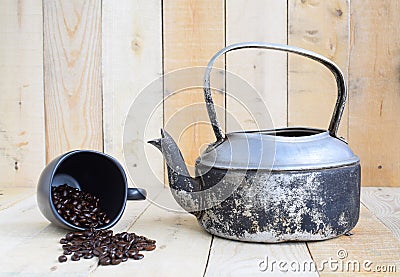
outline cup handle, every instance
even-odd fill
[[[139,188],[128,188],[127,193],[127,200],[145,200],[147,195],[147,193],[145,189]]]

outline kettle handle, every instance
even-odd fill
[[[336,136],[342,114],[344,109],[347,96],[347,93],[345,81],[343,74],[339,67],[331,61],[323,56],[308,50],[292,46],[278,44],[259,42],[244,42],[230,45],[220,50],[212,57],[207,66],[204,77],[204,96],[207,109],[214,133],[218,141],[224,138],[216,113],[216,112],[212,98],[210,87],[210,76],[213,65],[216,59],[218,59],[221,55],[234,50],[248,48],[260,48],[283,51],[298,54],[317,61],[327,67],[334,75],[337,83],[338,95],[336,103],[329,127],[329,134],[334,137]]]

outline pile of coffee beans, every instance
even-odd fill
[[[78,261],[82,258],[87,260],[98,256],[100,265],[115,265],[126,261],[130,258],[137,260],[142,259],[145,255],[138,253],[141,251],[153,251],[156,247],[156,241],[147,238],[143,236],[138,236],[134,233],[123,232],[114,235],[112,230],[97,230],[94,229],[108,224],[110,220],[104,212],[102,212],[99,206],[99,198],[88,193],[66,185],[67,184],[52,188],[52,199],[58,213],[67,221],[76,226],[78,226],[88,230],[71,232],[60,240],[64,253],[57,259],[60,263],[68,261],[67,255],[71,255],[70,259],[73,261]]]
[[[94,228],[103,226],[109,223],[111,221],[104,212],[102,212],[99,206],[99,198],[96,197],[87,192],[80,191],[65,184],[57,187],[52,187],[52,195],[53,203],[58,213],[67,221],[73,224],[73,225],[85,228]]]
[[[60,240],[64,253],[58,259],[59,262],[64,262],[68,260],[67,255],[73,255],[69,258],[73,261],[79,261],[81,258],[86,259],[90,259],[95,256],[99,258],[99,265],[116,265],[126,261],[130,258],[137,260],[143,259],[144,255],[139,253],[141,251],[153,251],[156,247],[156,241],[147,238],[143,236],[139,236],[134,233],[121,232],[114,235],[112,230],[96,230],[92,228],[85,231],[70,232],[65,237]]]

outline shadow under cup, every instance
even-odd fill
[[[75,225],[65,220],[57,211],[53,203],[52,198],[51,188],[65,184],[91,194],[99,199],[99,204],[101,211],[105,212],[110,220],[108,224],[96,227],[96,229],[106,229],[115,225],[122,215],[125,208],[127,199],[134,200],[143,200],[146,196],[145,190],[133,188],[128,189],[126,176],[124,171],[120,164],[112,157],[103,153],[89,150],[76,150],[60,156],[49,163],[43,171],[39,180],[37,197],[39,207],[43,215],[53,223],[64,228],[82,230],[86,228]]]

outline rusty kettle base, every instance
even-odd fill
[[[358,163],[353,165],[327,169],[304,171],[259,172],[248,170],[245,175],[237,170],[229,171],[218,169],[210,171],[201,177],[211,180],[221,180],[226,188],[233,186],[236,179],[240,177],[241,183],[231,195],[219,204],[203,211],[197,216],[200,224],[207,232],[220,237],[242,241],[274,243],[288,241],[308,241],[323,240],[339,236],[354,228],[359,218],[360,202],[360,165]],[[202,173],[200,167],[198,173]],[[214,176],[206,176],[210,173]]]

